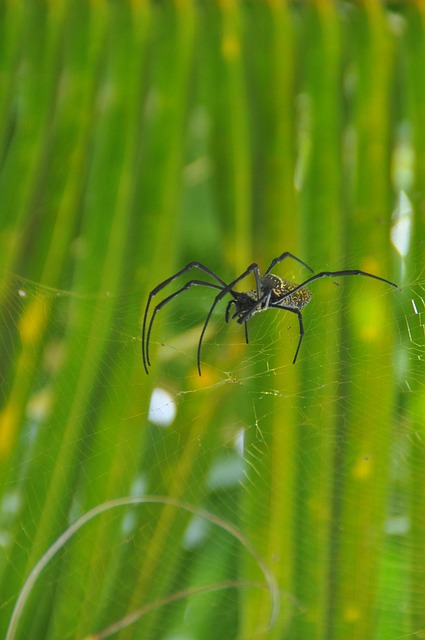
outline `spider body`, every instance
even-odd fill
[[[274,266],[289,257],[313,272],[307,264],[288,251],[273,259],[262,276],[257,264],[253,263],[239,276],[228,284],[200,262],[191,262],[182,269],[159,284],[150,292],[145,309],[142,326],[142,359],[147,374],[150,363],[149,346],[151,333],[156,314],[174,298],[193,286],[201,286],[218,290],[208,313],[200,335],[197,356],[198,371],[201,376],[201,351],[203,339],[210,319],[217,304],[227,295],[231,296],[225,310],[225,321],[232,319],[244,325],[246,342],[248,343],[247,321],[254,315],[272,308],[284,310],[297,315],[299,326],[299,338],[292,364],[296,362],[304,334],[303,320],[301,312],[311,300],[312,294],[305,286],[316,280],[326,277],[355,276],[359,275],[381,281],[400,290],[396,284],[378,276],[359,270],[323,271],[311,276],[299,284],[270,273]],[[194,279],[188,281],[176,291],[162,299],[154,308],[148,324],[148,318],[152,300],[162,290],[175,280],[195,267],[214,281]],[[235,291],[234,287],[251,273],[255,277],[255,288],[242,292]]]
[[[244,318],[247,311],[250,317],[257,313],[264,311],[271,307],[278,308],[280,302],[287,310],[288,308],[301,310],[310,302],[312,295],[308,289],[304,288],[298,289],[294,294],[290,293],[299,286],[297,284],[273,274],[268,274],[260,278],[259,282],[260,286],[260,297],[257,291],[253,289],[245,292],[232,292],[233,297],[228,303],[225,313],[225,319],[227,323],[231,319],[236,319],[239,324],[246,322]],[[266,293],[271,294],[263,299],[261,303],[255,306],[259,298],[263,298]],[[231,307],[234,306],[234,314],[230,316]]]

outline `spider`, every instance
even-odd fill
[[[152,328],[157,313],[177,296],[193,286],[202,286],[218,290],[201,331],[197,352],[197,362],[198,372],[201,377],[201,351],[203,339],[212,314],[216,306],[227,294],[232,295],[225,310],[225,322],[235,319],[238,323],[244,325],[246,344],[248,341],[247,321],[255,314],[273,308],[287,311],[297,315],[299,326],[299,338],[292,364],[296,362],[304,335],[304,329],[301,311],[311,300],[312,294],[306,287],[309,283],[325,277],[355,276],[360,275],[378,280],[400,290],[396,284],[388,280],[364,271],[348,269],[337,271],[322,271],[309,277],[301,285],[271,273],[272,269],[287,258],[290,258],[307,268],[310,272],[315,273],[306,263],[289,252],[285,252],[273,259],[262,276],[259,267],[256,263],[251,264],[241,275],[228,284],[202,263],[193,261],[155,287],[149,294],[144,314],[142,328],[142,357],[146,374],[150,365],[149,345]],[[164,298],[154,308],[148,325],[147,321],[152,300],[162,290],[175,280],[196,267],[216,282],[194,279],[185,283],[181,288]],[[235,291],[233,287],[253,272],[256,288],[242,292]]]

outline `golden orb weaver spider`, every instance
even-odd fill
[[[306,263],[289,252],[285,252],[273,259],[262,276],[259,267],[256,263],[251,264],[242,274],[228,284],[202,263],[193,261],[158,285],[150,291],[144,313],[142,328],[142,355],[145,372],[151,366],[149,348],[151,333],[156,314],[167,304],[192,286],[202,286],[219,290],[208,313],[200,335],[197,352],[197,362],[198,372],[201,377],[201,351],[203,339],[209,322],[216,305],[228,294],[232,296],[225,309],[225,322],[234,319],[240,324],[244,324],[246,342],[248,343],[247,321],[255,314],[273,308],[287,311],[296,314],[299,322],[299,340],[292,363],[296,362],[304,335],[304,329],[301,311],[311,300],[312,295],[306,286],[316,280],[326,277],[357,276],[358,275],[378,280],[400,290],[398,285],[386,279],[358,269],[349,269],[337,271],[322,271],[309,277],[301,285],[270,273],[274,266],[287,258],[291,258],[305,267],[313,274],[313,271]],[[182,287],[165,298],[154,307],[149,323],[147,322],[152,299],[172,282],[193,268],[197,268],[216,282],[210,282],[205,280],[193,279],[185,283]],[[243,292],[234,291],[234,286],[253,272],[256,288]]]

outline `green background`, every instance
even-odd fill
[[[12,639],[118,638],[165,639],[393,640],[404,637],[425,637],[425,481],[424,310],[425,136],[425,6],[423,2],[335,1],[169,1],[0,1],[0,636]],[[358,268],[400,283],[402,293],[367,278],[326,279],[312,285],[313,300],[304,312],[306,334],[297,365],[291,365],[298,331],[294,316],[271,310],[251,320],[248,347],[238,324],[225,327],[222,304],[212,318],[203,349],[202,378],[196,371],[196,351],[201,327],[212,301],[213,290],[193,287],[158,314],[152,335],[150,375],[144,372],[141,356],[141,321],[149,290],[192,260],[200,261],[229,283],[255,261],[262,270],[283,251],[293,252],[317,271]],[[147,418],[151,393],[155,387],[167,388],[177,405],[177,420],[162,429]],[[400,253],[391,241],[391,229],[407,219],[408,248]],[[305,269],[288,260],[274,271],[298,283],[307,277]],[[167,290],[167,295],[191,278],[205,278],[195,270]],[[399,205],[401,191],[409,205],[405,216]]]

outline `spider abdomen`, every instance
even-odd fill
[[[306,288],[297,289],[298,286],[298,284],[275,275],[271,274],[266,276],[272,285],[271,292],[270,302],[276,305],[288,308],[301,310],[310,302],[312,295],[310,291]],[[289,293],[295,289],[296,290],[294,294]]]

